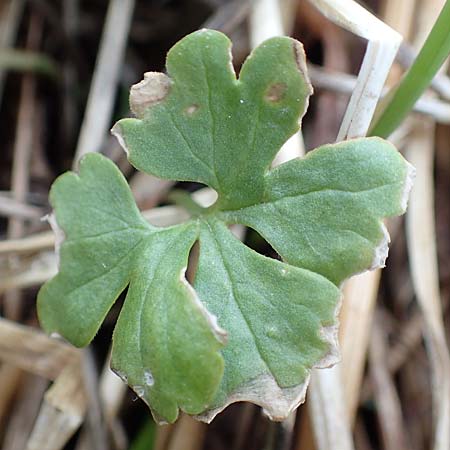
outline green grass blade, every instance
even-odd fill
[[[0,52],[0,69],[21,72],[32,72],[48,76],[55,79],[59,77],[58,72],[58,68],[55,62],[42,53],[11,49],[2,49]]]
[[[389,95],[389,99],[384,109],[375,121],[370,129],[369,134],[373,136],[388,137],[400,124],[412,109],[415,103],[429,85],[431,81],[450,53],[450,0],[447,0],[434,26],[415,61],[401,81]]]
[[[156,424],[151,420],[147,420],[143,426],[142,426],[137,435],[131,444],[129,450],[153,450],[155,442],[156,434]]]

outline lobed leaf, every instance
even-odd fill
[[[336,362],[337,315],[342,280],[356,273],[385,264],[388,236],[381,219],[404,213],[413,170],[392,145],[378,138],[353,140],[312,150],[305,158],[290,161],[272,170],[270,164],[283,143],[297,130],[311,93],[301,44],[289,38],[272,38],[253,51],[242,67],[238,80],[232,70],[229,40],[219,32],[203,30],[187,36],[170,50],[167,60],[168,75],[150,72],[131,91],[131,107],[137,118],[120,120],[113,129],[136,168],[166,179],[199,181],[217,190],[218,202],[208,209],[197,208],[194,219],[166,230],[148,225],[138,211],[128,187],[115,165],[99,155],[87,155],[80,164],[80,174],[66,173],[55,182],[50,196],[57,222],[67,236],[61,247],[61,266],[58,275],[42,287],[37,301],[41,324],[49,332],[56,331],[76,345],[88,345],[118,295],[130,285],[113,337],[112,368],[148,403],[157,421],[174,422],[180,409],[208,421],[232,402],[246,400],[259,404],[273,420],[283,420],[303,400],[311,368],[328,366]],[[267,258],[251,250],[233,236],[227,226],[237,223],[247,225],[262,235],[280,255],[282,261]],[[196,241],[200,243],[199,262],[193,289],[183,277],[190,250]]]
[[[205,410],[215,393],[223,371],[223,360],[218,351],[226,333],[218,328],[213,318],[203,307],[192,288],[183,277],[190,249],[198,234],[195,222],[155,233],[146,240],[139,255],[139,264],[132,276],[127,296],[114,333],[111,365],[149,405],[158,421],[174,422],[178,415],[178,407],[190,414],[196,414]]]
[[[56,332],[62,335],[76,346],[85,346],[93,339],[111,306],[129,282],[129,274],[139,247],[145,236],[153,231],[152,227],[142,218],[136,206],[126,181],[112,162],[97,154],[89,154],[79,162],[79,175],[69,172],[61,176],[54,182],[50,194],[50,200],[55,212],[57,224],[64,234],[64,240],[59,251],[60,264],[58,274],[41,288],[38,298],[38,310],[40,323],[47,332]]]
[[[48,333],[57,332],[77,346],[85,346],[92,340],[109,310],[122,291],[130,284],[114,335],[112,366],[150,406],[155,417],[160,421],[175,421],[180,408],[190,414],[201,413],[212,400],[223,373],[223,359],[218,351],[222,346],[225,335],[198,300],[193,290],[184,277],[189,252],[198,235],[198,226],[195,222],[166,229],[153,228],[140,215],[126,181],[112,162],[98,154],[89,154],[80,161],[80,174],[66,173],[54,183],[50,197],[57,221],[66,237],[61,246],[59,273],[42,287],[38,296],[38,312],[41,325]]]
[[[224,220],[247,225],[258,231],[288,263],[319,273],[338,285],[346,278],[367,269],[384,266],[388,248],[388,234],[380,219],[405,213],[412,169],[390,143],[379,138],[355,139],[332,145],[326,145],[308,153],[305,158],[292,160],[268,172],[265,177],[265,190],[263,202],[235,211],[224,213]]]
[[[274,419],[282,420],[303,399],[311,367],[333,364],[337,360],[330,347],[335,345],[334,330],[327,336],[325,329],[334,325],[336,307],[340,298],[340,290],[323,276],[257,254],[235,238],[222,221],[210,218],[203,223],[200,234],[200,257],[195,288],[208,310],[217,316],[220,325],[227,330],[229,337],[226,347],[222,351],[225,361],[225,372],[216,398],[203,418],[210,421],[214,415],[232,402],[247,400],[263,406],[267,414]]]
[[[207,184],[219,192],[219,201],[223,208],[236,208],[259,201],[262,190],[263,175],[284,142],[299,129],[299,121],[306,108],[311,89],[306,73],[303,48],[299,42],[289,38],[272,38],[254,50],[242,67],[238,81],[231,65],[230,42],[223,34],[210,30],[203,30],[185,37],[169,51],[167,59],[168,76],[148,72],[144,80],[132,89],[131,108],[137,113],[138,119],[123,119],[114,126],[113,132],[119,136],[129,155],[129,160],[136,168],[163,178],[195,181]]]

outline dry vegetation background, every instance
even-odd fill
[[[450,81],[443,71],[428,95],[427,114],[413,114],[392,138],[419,170],[408,216],[389,224],[392,242],[386,270],[359,276],[346,285],[342,325],[342,385],[322,388],[321,402],[302,406],[285,424],[270,423],[253,404],[237,404],[230,407],[207,426],[184,416],[173,426],[153,428],[147,407],[107,369],[110,337],[120,308],[116,304],[90,348],[80,351],[40,333],[34,305],[38,288],[56,272],[52,233],[41,217],[50,212],[47,195],[54,177],[71,168],[81,153],[100,150],[116,162],[128,178],[139,206],[156,222],[164,224],[175,211],[164,206],[171,184],[134,171],[108,131],[115,120],[129,114],[127,99],[130,85],[140,80],[144,71],[163,71],[166,51],[182,36],[201,27],[217,28],[231,36],[237,70],[250,49],[252,36],[276,20],[270,16],[248,21],[255,6],[246,0],[0,0],[0,309],[0,443],[2,450],[89,450],[124,449],[191,450],[276,450],[348,450],[398,450],[449,449],[450,379],[446,341],[449,337],[450,253]],[[306,149],[335,140],[365,49],[365,42],[327,20],[305,0],[279,1],[285,32],[304,42],[315,92],[302,130]],[[407,67],[443,6],[444,0],[370,0],[362,3],[406,38],[387,83],[393,84]],[[195,184],[182,183],[182,189],[198,190]],[[345,437],[350,422],[353,442]],[[252,235],[252,246],[264,245]],[[138,442],[143,429],[148,441]]]

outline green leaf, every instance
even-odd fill
[[[389,142],[376,138],[351,140],[333,145],[327,145],[308,153],[305,158],[292,160],[268,172],[266,176],[266,186],[263,202],[237,211],[223,213],[224,220],[247,225],[258,231],[288,263],[319,273],[338,285],[346,278],[369,268],[384,266],[387,250],[388,239],[387,232],[379,219],[402,214],[405,210],[410,184],[404,182],[409,179],[411,168]]]
[[[50,196],[58,225],[66,235],[61,247],[60,273],[41,289],[38,300],[39,318],[47,332],[56,331],[79,347],[90,342],[117,296],[130,286],[113,337],[112,367],[148,403],[157,421],[175,421],[179,409],[208,421],[232,402],[246,400],[260,404],[271,418],[282,421],[303,400],[311,369],[336,363],[337,314],[340,296],[339,285],[350,275],[385,264],[388,237],[381,219],[404,212],[412,174],[411,168],[391,144],[378,138],[355,140],[319,148],[302,159],[292,160],[272,170],[270,164],[283,143],[297,130],[311,91],[301,44],[289,38],[273,38],[259,46],[244,63],[237,80],[231,65],[229,40],[219,32],[203,30],[187,36],[170,50],[167,61],[168,75],[151,73],[131,89],[131,107],[137,118],[120,120],[113,129],[136,168],[163,178],[203,182],[218,191],[218,202],[207,210],[180,194],[175,195],[194,215],[187,223],[165,229],[148,226],[138,211],[125,181],[114,164],[99,155],[88,155],[81,163],[79,176],[69,173],[56,180]],[[253,228],[273,246],[283,261],[264,257],[244,245],[227,228],[236,222]],[[193,289],[183,277],[190,251],[198,240],[200,251]]]
[[[140,261],[133,274],[127,296],[114,333],[112,366],[153,409],[157,420],[172,422],[177,418],[179,406],[185,413],[194,414],[201,412],[207,407],[220,382],[223,370],[223,358],[216,352],[221,346],[218,340],[221,336],[220,330],[215,323],[215,319],[208,314],[198,299],[196,293],[183,277],[189,251],[198,233],[194,223],[155,233],[146,241],[139,256]],[[211,331],[216,329],[216,337]]]
[[[60,250],[61,265],[58,275],[43,286],[38,295],[38,311],[41,324],[48,333],[57,332],[77,346],[85,346],[91,341],[112,305],[129,283],[128,293],[114,335],[112,366],[150,406],[158,421],[175,421],[178,414],[178,407],[190,414],[201,413],[212,399],[223,373],[223,360],[218,351],[223,340],[223,333],[196,297],[195,293],[184,277],[189,252],[198,235],[198,225],[194,222],[165,229],[152,228],[142,217],[137,209],[126,181],[112,162],[98,154],[89,154],[80,161],[80,176],[68,173],[60,177],[53,185],[50,198],[56,214],[56,221],[66,236]]]
[[[209,311],[217,316],[220,324],[228,333],[228,342],[222,353],[226,361],[224,377],[214,403],[204,417],[208,420],[230,403],[237,401],[251,401],[262,406],[271,418],[281,420],[303,399],[311,367],[327,366],[337,361],[334,352],[335,337],[332,327],[335,321],[335,310],[341,295],[339,289],[322,276],[260,255],[247,247],[235,238],[221,220],[209,219],[203,224],[200,236],[200,259],[195,285],[197,292]]]
[[[50,200],[55,212],[57,224],[64,234],[64,240],[59,252],[60,262],[58,275],[43,286],[39,294],[38,307],[41,324],[48,332],[58,332],[75,345],[81,347],[87,345],[93,338],[113,303],[129,282],[129,273],[134,262],[135,254],[146,235],[153,230],[140,215],[126,181],[112,162],[97,154],[90,154],[80,162],[80,175],[70,172],[63,175],[56,180],[51,189]]]
[[[299,129],[299,121],[306,109],[307,99],[311,92],[310,84],[305,75],[303,48],[295,40],[287,38],[274,38],[265,42],[252,53],[242,67],[239,80],[235,77],[230,58],[230,41],[223,34],[209,30],[203,30],[186,37],[169,51],[167,59],[168,77],[158,73],[146,73],[144,81],[132,88],[130,102],[139,119],[125,119],[118,122],[112,131],[120,137],[129,154],[129,160],[137,168],[162,178],[197,181],[207,184],[219,192],[221,207],[235,209],[259,200],[262,189],[263,175],[284,142]]]

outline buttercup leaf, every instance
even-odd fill
[[[85,346],[91,341],[112,305],[129,283],[128,293],[114,334],[112,366],[149,405],[158,421],[175,421],[178,414],[178,407],[190,414],[201,413],[212,399],[223,374],[223,360],[218,351],[222,345],[225,335],[199,301],[184,277],[189,252],[199,232],[198,224],[191,223],[164,229],[152,227],[144,220],[137,209],[126,181],[112,162],[99,154],[87,154],[80,163],[80,176],[70,173],[62,175],[53,185],[50,197],[56,214],[56,219],[66,236],[60,250],[60,272],[42,287],[38,296],[38,311],[41,324],[48,333],[57,332],[77,346]]]
[[[226,363],[224,376],[215,401],[203,416],[208,420],[233,401],[248,400],[263,406],[270,417],[281,420],[303,399],[310,369],[313,365],[317,367],[335,362],[334,345],[334,331],[328,337],[326,329],[334,324],[336,306],[340,298],[340,290],[323,276],[259,255],[236,239],[221,220],[209,219],[203,224],[200,236],[200,258],[195,287],[208,310],[217,315],[220,323],[228,332],[229,340],[223,352]]]
[[[377,138],[351,140],[333,145],[326,145],[308,153],[305,158],[292,160],[268,172],[265,178],[264,202],[224,214],[224,220],[248,225],[258,231],[280,254],[286,262],[322,274],[337,285],[350,276],[367,269],[383,266],[387,255],[388,235],[379,218],[401,215],[405,210],[410,187],[409,180],[413,170],[389,142]]]
[[[168,76],[148,72],[144,80],[133,88],[130,103],[139,118],[120,120],[112,130],[118,135],[128,152],[130,162],[139,169],[162,178],[197,181],[208,185],[221,193],[220,202],[223,208],[233,209],[259,201],[263,186],[263,176],[282,144],[299,129],[299,120],[305,111],[311,90],[309,82],[305,75],[305,65],[302,45],[290,38],[272,38],[254,50],[242,67],[238,81],[231,66],[230,41],[223,34],[209,30],[203,30],[186,37],[169,51],[167,59]]]
[[[229,40],[219,32],[202,30],[184,38],[170,50],[167,60],[168,74],[146,73],[143,81],[131,88],[130,104],[136,118],[120,120],[113,129],[134,167],[162,178],[197,181],[216,189],[219,198],[211,208],[199,209],[190,221],[170,228],[156,228],[147,224],[139,213],[125,180],[113,163],[99,155],[87,155],[80,163],[80,174],[66,173],[55,182],[50,197],[57,225],[66,235],[60,249],[60,273],[42,287],[37,301],[41,325],[49,332],[57,332],[79,347],[89,344],[115,300],[129,286],[113,337],[112,368],[146,401],[158,421],[174,422],[180,409],[208,422],[231,402],[246,400],[260,405],[273,420],[282,420],[303,401],[311,367],[325,368],[337,362],[336,335],[341,282],[354,274],[384,265],[389,238],[381,219],[404,213],[414,171],[391,144],[379,138],[357,139],[315,149],[304,158],[293,160],[271,170],[270,165],[283,143],[297,130],[311,93],[302,46],[293,39],[282,37],[270,39],[252,52],[236,77],[231,62]],[[255,229],[280,255],[281,261],[262,256],[238,240],[229,230],[229,225],[238,223]],[[192,287],[183,276],[193,243],[199,242],[199,261]]]

